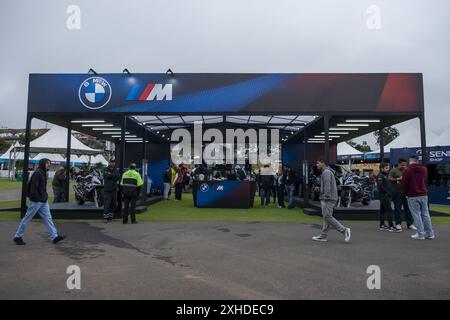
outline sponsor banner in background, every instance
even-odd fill
[[[450,164],[450,141],[448,146],[427,147],[428,157],[428,164]],[[391,165],[396,164],[399,158],[403,158],[408,159],[411,155],[415,154],[419,156],[419,159],[421,159],[421,148],[417,147],[418,148],[398,148],[390,149],[390,161]]]

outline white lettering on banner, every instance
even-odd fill
[[[172,100],[172,84],[165,84],[164,86],[161,84],[155,84],[153,88],[150,93],[146,99],[147,100],[158,100],[158,101],[166,99],[167,100]]]
[[[224,190],[224,186],[222,185],[218,185],[216,189],[218,191],[223,191]]]

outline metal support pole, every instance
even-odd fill
[[[329,133],[329,115],[327,114],[325,114],[324,119],[324,126],[325,140],[324,151],[325,155],[325,159],[327,163],[327,165],[329,164],[330,156],[330,152]]]
[[[426,145],[426,137],[425,120],[425,116],[423,112],[419,117],[420,123],[420,128],[421,144],[422,164],[425,166],[427,166],[428,162],[428,155]]]
[[[119,159],[119,166],[120,178],[124,172],[125,164],[125,142],[126,122],[127,118],[128,117],[124,116],[122,121],[121,130],[121,134]],[[119,189],[118,196],[118,211],[120,216],[121,216],[122,210],[122,194],[120,190]]]
[[[69,202],[70,184],[70,180],[71,152],[71,129],[70,124],[67,130],[67,139],[66,158],[66,169],[65,167],[66,173],[66,178],[65,191],[64,189],[65,194],[65,198],[66,202]]]
[[[120,151],[120,173],[122,174],[124,170],[125,166],[125,140],[126,124],[127,118],[128,117],[124,116],[121,128],[121,132]]]
[[[147,173],[149,172],[146,172],[147,168],[146,149],[146,134],[147,132],[145,127],[143,127],[143,131],[142,136],[143,134],[142,141],[142,171],[143,185],[141,195],[142,195],[141,200],[144,205],[146,204],[147,200],[147,183],[148,185],[147,178]]]
[[[309,171],[308,173],[309,168],[308,155],[308,142],[307,130],[305,126],[304,131],[304,142],[303,140],[304,146],[304,150],[303,171],[303,195],[304,205],[308,207],[309,201]]]
[[[385,128],[380,128],[379,130],[380,148],[380,163],[384,161],[385,156],[384,147],[384,138],[383,129]]]
[[[31,126],[32,118],[33,117],[28,114],[27,115],[25,135],[24,157],[23,168],[23,179],[22,183],[21,206],[21,214],[22,218],[25,214],[27,209],[26,203],[27,193],[27,188],[29,172],[28,168],[29,166],[30,145],[31,133]]]

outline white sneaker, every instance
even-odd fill
[[[413,224],[409,226],[408,229],[415,231],[417,231],[417,229]]]
[[[431,235],[433,236],[426,236],[425,238],[429,240],[434,240],[435,239],[435,235]]]
[[[316,236],[312,237],[312,240],[322,242],[327,242],[327,238],[325,238],[320,235],[318,236]]]
[[[351,237],[351,230],[350,228],[346,228],[344,235],[345,235],[345,240],[344,238],[345,242],[349,243],[348,242],[350,241]]]
[[[399,224],[394,227],[400,232],[402,231],[402,228],[400,224]]]
[[[422,236],[418,236],[420,235],[416,233],[417,234],[412,235],[411,238],[417,240],[423,240],[426,238]]]

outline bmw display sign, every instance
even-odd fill
[[[200,187],[200,190],[203,192],[207,192],[209,189],[209,185],[206,183],[202,183]]]
[[[110,84],[102,77],[95,76],[87,79],[80,85],[79,92],[79,97],[80,101],[86,108],[91,109],[99,109],[105,106],[109,101],[112,95],[112,90]]]

